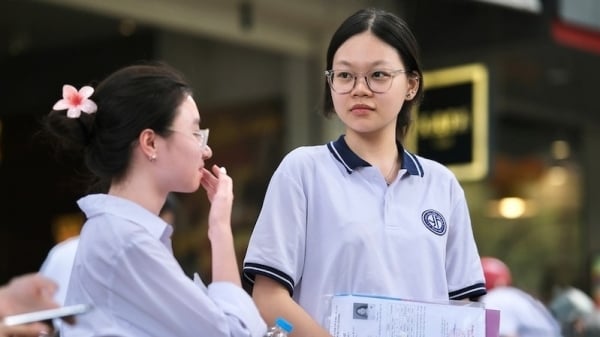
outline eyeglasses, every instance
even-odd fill
[[[202,149],[206,149],[209,135],[209,130],[208,128],[206,129],[202,129],[195,131],[191,132],[191,134],[197,141]],[[177,130],[169,129],[169,131],[179,133],[185,135],[189,135],[189,133]]]
[[[369,90],[375,93],[385,93],[391,88],[394,77],[398,74],[403,73],[408,73],[408,70],[375,70],[365,73],[356,73],[348,71],[336,70],[326,70],[325,73],[330,86],[337,94],[346,94],[352,91],[355,87],[357,82],[357,78],[364,77]]]

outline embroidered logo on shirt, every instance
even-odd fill
[[[430,209],[423,212],[422,215],[422,220],[425,226],[431,231],[435,234],[440,236],[445,234],[447,227],[446,221],[442,215],[438,212]]]

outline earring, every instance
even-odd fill
[[[157,156],[155,155],[157,154],[151,154],[153,155],[149,156],[149,160],[152,162],[156,161]]]

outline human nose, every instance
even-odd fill
[[[213,154],[211,147],[208,145],[206,145],[202,150],[202,156],[203,160],[205,160],[211,158]]]
[[[367,75],[363,74],[357,74],[354,79],[354,86],[352,91],[355,92],[363,92],[365,91],[372,92],[369,85]]]

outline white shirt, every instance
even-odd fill
[[[54,296],[55,301],[59,304],[64,304],[65,300],[72,268],[79,241],[79,236],[76,236],[63,241],[54,246],[49,252],[40,269],[40,273],[53,280],[57,283],[58,288]],[[54,324],[56,329],[59,329],[62,323],[62,319],[54,319]]]
[[[500,310],[500,336],[537,337],[557,337],[561,336],[560,327],[548,309],[539,301],[523,291],[513,287],[499,287],[488,291],[488,293],[479,300],[484,303],[487,308]]]
[[[76,236],[63,241],[54,246],[49,252],[40,269],[41,274],[53,280],[58,284],[58,288],[55,294],[54,298],[57,303],[62,304],[64,303],[67,289],[76,252],[80,237]]]
[[[388,187],[380,171],[349,150],[343,136],[326,145],[297,148],[285,157],[271,179],[259,217],[250,239],[244,263],[244,281],[252,283],[256,274],[268,276],[284,285],[296,301],[318,322],[325,324],[327,317],[327,296],[338,294],[360,294],[419,300],[443,300],[475,297],[485,293],[483,272],[474,239],[464,193],[451,171],[436,162],[410,154],[399,147],[402,158],[402,167],[396,180]]]
[[[132,337],[149,336],[163,337],[168,336],[186,337],[209,336],[262,336],[267,329],[252,300],[243,289],[233,284],[224,282],[211,283],[207,288],[200,282],[195,283],[186,276],[172,254],[170,237],[173,228],[157,216],[133,202],[113,196],[99,194],[86,196],[77,202],[89,219],[83,226],[65,304],[90,303],[95,307],[90,313],[78,316],[76,326],[63,325],[61,331],[62,337],[83,336],[128,336]]]

